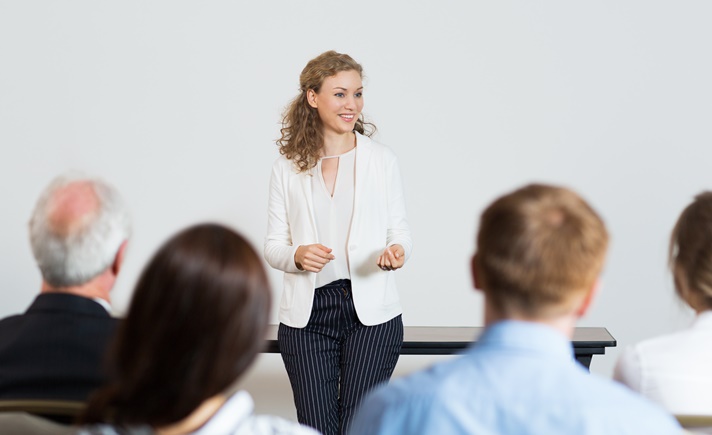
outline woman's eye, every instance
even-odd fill
[[[344,97],[344,93],[336,93],[335,96],[340,97]]]
[[[361,98],[363,94],[362,92],[357,92],[355,95],[356,98]]]

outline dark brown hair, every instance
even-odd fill
[[[263,346],[271,298],[266,274],[256,252],[244,238],[230,229],[214,224],[203,224],[186,229],[168,240],[153,257],[142,273],[135,289],[127,317],[122,323],[110,353],[110,363],[114,372],[113,380],[91,397],[83,423],[106,421],[119,425],[147,424],[154,427],[160,427],[183,420],[205,400],[225,390],[247,369]]]
[[[310,106],[307,99],[307,91],[312,90],[318,94],[325,79],[343,71],[356,71],[362,78],[363,72],[361,65],[348,55],[331,51],[327,51],[308,62],[300,75],[300,93],[294,98],[285,111],[282,121],[281,137],[277,142],[280,148],[280,153],[288,159],[293,161],[299,172],[304,172],[314,167],[320,158],[320,153],[323,146],[323,126],[316,109]],[[361,114],[355,124],[354,131],[370,136],[377,130],[373,124],[365,122]]]
[[[477,253],[475,266],[483,281],[483,290],[496,309],[503,315],[521,314],[533,317],[544,317],[557,314],[566,309],[572,296],[591,289],[602,268],[608,241],[608,234],[601,218],[584,200],[571,190],[553,186],[531,184],[498,199],[483,212],[477,239]]]
[[[699,311],[712,308],[712,192],[706,191],[697,195],[692,203],[686,207],[679,217],[671,235],[669,251],[669,260],[673,274],[676,291],[680,297],[694,309]]]

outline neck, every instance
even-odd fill
[[[575,327],[578,317],[575,313],[568,313],[552,316],[529,316],[518,313],[508,313],[505,315],[501,313],[485,301],[485,326],[489,326],[500,321],[510,320],[527,322],[541,324],[552,328],[558,331],[572,340]]]
[[[92,299],[97,298],[102,299],[109,303],[111,302],[110,297],[110,291],[115,281],[115,277],[109,273],[105,272],[85,283],[80,285],[74,286],[59,287],[53,286],[43,280],[41,288],[41,293],[64,293],[76,295]]]
[[[207,399],[186,418],[169,426],[161,428],[156,428],[156,433],[160,435],[178,435],[191,433],[197,430],[213,417],[213,416],[227,400],[227,396],[217,395]]]
[[[341,134],[332,132],[328,132],[324,131],[324,143],[322,151],[324,156],[340,155],[354,148],[356,141],[355,133],[351,132]]]

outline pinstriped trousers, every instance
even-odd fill
[[[353,303],[350,280],[339,280],[316,289],[311,316],[305,328],[293,328],[280,323],[278,331],[279,348],[291,383],[299,422],[315,428],[326,435],[332,435],[345,433],[356,409],[364,395],[375,386],[388,380],[392,374],[398,359],[403,339],[403,323],[400,315],[380,325],[366,326],[359,321]]]

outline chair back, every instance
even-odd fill
[[[712,415],[675,415],[675,417],[683,428],[687,430],[689,433],[698,434],[712,434]]]
[[[11,412],[24,412],[63,424],[71,424],[83,411],[86,403],[78,401],[52,400],[15,399],[9,400],[4,399],[0,401],[0,413]]]

